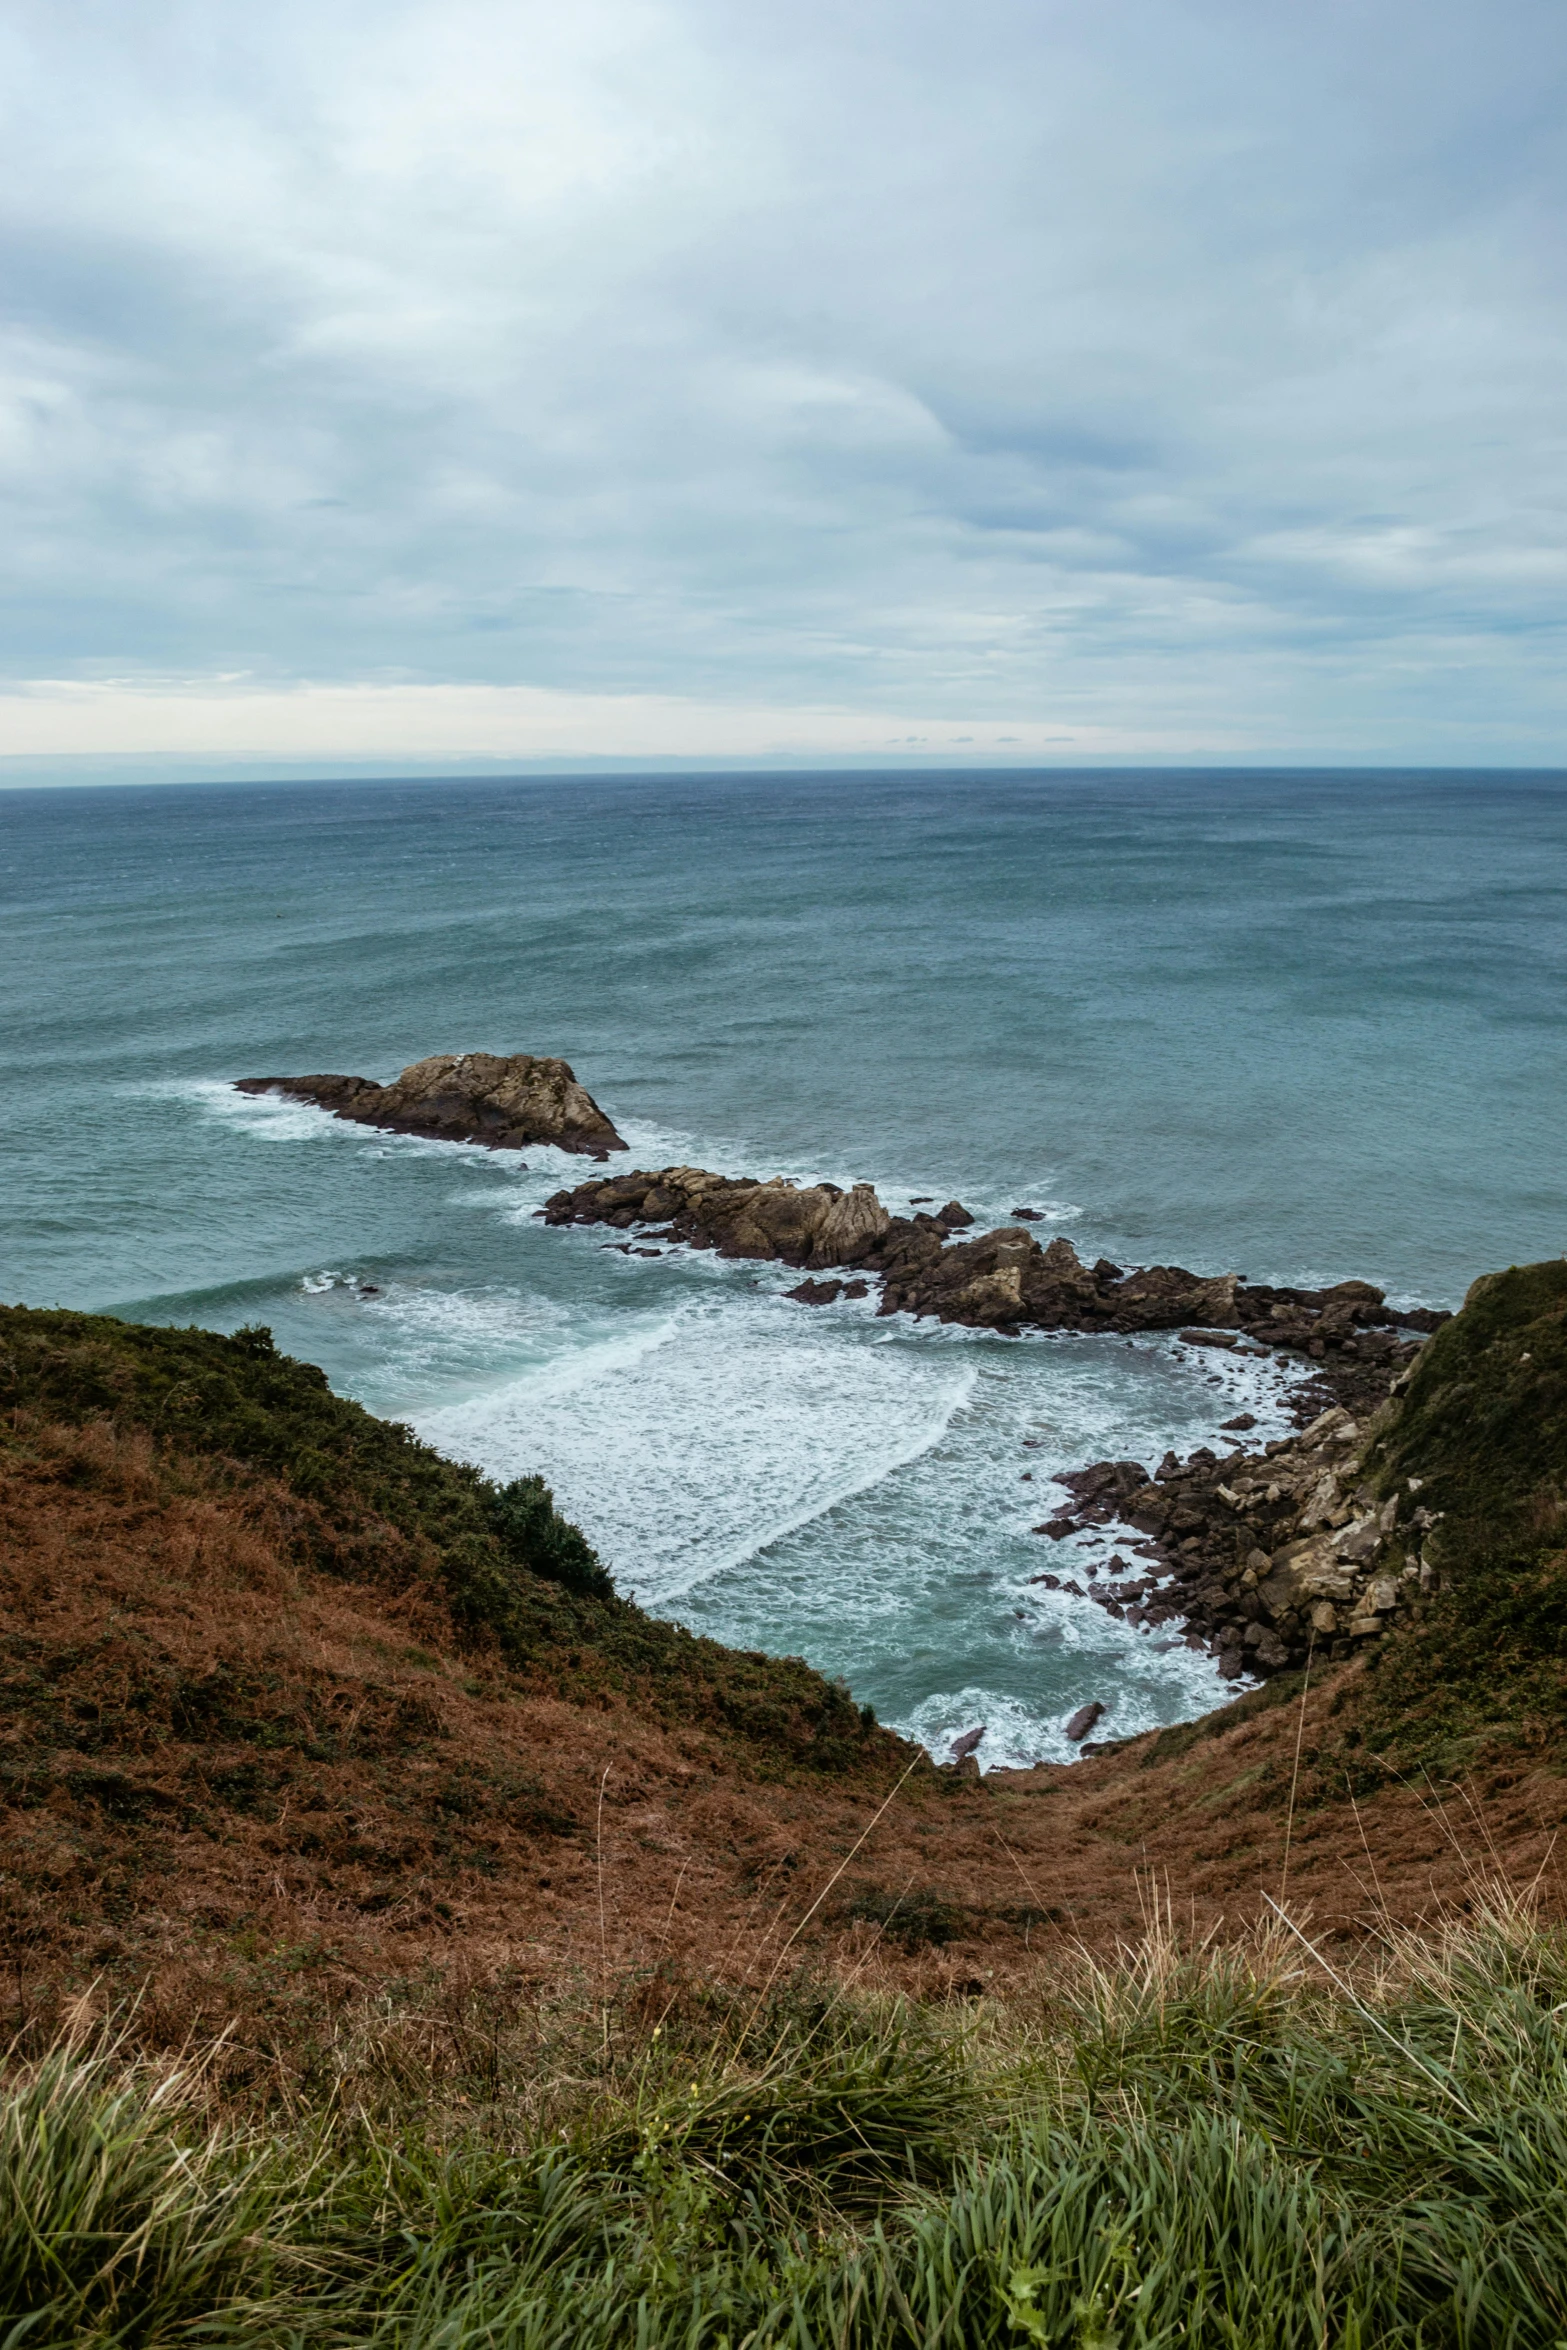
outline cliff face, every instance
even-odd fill
[[[389,1087],[361,1077],[334,1075],[242,1079],[235,1089],[250,1094],[276,1093],[324,1107],[340,1118],[398,1132],[507,1150],[546,1144],[601,1159],[628,1146],[564,1060],[523,1054],[507,1056],[470,1053],[434,1055],[408,1067]]]
[[[1110,1503],[1123,1516],[1163,1538],[1173,1553],[1175,1579],[1164,1595],[1238,1670],[1277,1672],[1315,1658],[1318,1668],[1364,1657],[1366,1736],[1374,1746],[1451,1771],[1489,1743],[1554,1748],[1567,1734],[1567,1262],[1558,1259],[1485,1277],[1473,1284],[1461,1312],[1431,1338],[1380,1409],[1360,1422],[1332,1408],[1294,1439],[1256,1453],[1169,1463],[1142,1489],[1126,1477]]]

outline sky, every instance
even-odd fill
[[[141,774],[735,761],[1567,764],[1567,236],[1567,10],[1559,0],[505,0],[10,0],[0,27],[0,476],[0,779],[31,783]]]

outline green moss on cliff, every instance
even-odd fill
[[[1413,1476],[1424,1480],[1420,1500],[1446,1518],[1439,1549],[1504,1538],[1530,1545],[1562,1536],[1567,1474],[1567,1260],[1553,1260],[1486,1276],[1472,1286],[1461,1312],[1428,1342],[1387,1432],[1378,1464],[1385,1487]]]
[[[847,1693],[798,1660],[734,1651],[652,1618],[621,1597],[581,1531],[558,1513],[541,1478],[525,1478],[503,1488],[332,1392],[321,1370],[279,1354],[265,1328],[220,1334],[133,1324],[107,1316],[0,1307],[0,1443],[26,1446],[30,1427],[41,1421],[146,1430],[167,1462],[196,1462],[235,1485],[270,1481],[295,1501],[293,1545],[310,1566],[394,1589],[421,1583],[445,1604],[459,1633],[568,1693],[617,1695],[666,1719],[732,1732],[750,1745],[755,1766],[856,1770],[893,1760],[901,1743],[862,1717]]]
[[[1553,1260],[1488,1276],[1474,1284],[1459,1315],[1429,1341],[1401,1402],[1390,1412],[1375,1460],[1381,1487],[1434,1514],[1423,1549],[1442,1580],[1416,1624],[1373,1661],[1364,1720],[1368,1740],[1397,1760],[1452,1772],[1500,1743],[1559,1753],[1567,1730],[1567,1260]]]

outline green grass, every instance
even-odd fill
[[[1185,1954],[1166,1931],[1115,1965],[1078,1964],[1043,1980],[1031,2012],[935,2014],[802,1985],[766,1999],[645,1981],[624,2005],[529,2026],[470,2008],[468,2033],[410,2003],[341,2028],[330,2081],[272,2110],[221,2119],[220,2064],[158,2068],[68,2046],[16,2067],[1,2111],[0,2346],[231,2344],[471,2350],[909,2350],[1046,2343],[1072,2350],[1385,2350],[1554,2350],[1567,2336],[1567,1942],[1503,1904],[1442,1938],[1391,1937],[1380,1976],[1355,1986],[1330,1978],[1288,1941]]]
[[[564,1694],[620,1696],[665,1719],[745,1740],[755,1770],[897,1771],[909,1753],[836,1685],[800,1661],[729,1649],[652,1618],[620,1596],[582,1532],[558,1513],[541,1478],[527,1476],[502,1488],[330,1390],[321,1370],[277,1353],[265,1328],[223,1334],[127,1323],[108,1316],[0,1307],[0,1448],[26,1452],[29,1426],[47,1422],[148,1431],[171,1477],[192,1466],[235,1487],[267,1479],[292,1498],[294,1551],[314,1568],[395,1589],[424,1584],[440,1594],[460,1635],[543,1677]]]

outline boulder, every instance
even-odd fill
[[[359,1077],[330,1075],[237,1080],[236,1090],[253,1095],[272,1093],[317,1104],[340,1118],[391,1131],[506,1150],[546,1144],[601,1159],[627,1145],[563,1059],[522,1054],[437,1054],[408,1067],[390,1086]]]
[[[1081,1743],[1104,1715],[1107,1709],[1103,1702],[1093,1701],[1078,1708],[1069,1718],[1064,1726],[1064,1734],[1070,1742]]]
[[[828,1183],[800,1187],[786,1179],[727,1178],[697,1168],[675,1167],[597,1180],[554,1195],[546,1205],[545,1220],[550,1224],[607,1223],[625,1228],[647,1221],[667,1226],[667,1236],[733,1259],[774,1260],[812,1271],[850,1266],[866,1260],[894,1222],[869,1184],[857,1184],[847,1191]],[[827,1302],[813,1295],[801,1302]]]

